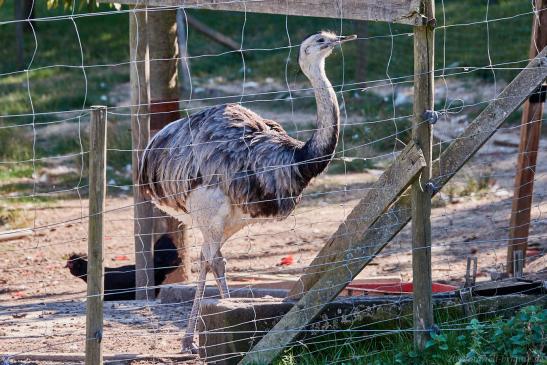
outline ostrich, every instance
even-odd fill
[[[226,240],[247,225],[265,219],[284,219],[294,210],[301,197],[301,193],[313,177],[318,175],[326,168],[333,156],[338,140],[340,117],[336,95],[325,73],[325,60],[336,45],[355,39],[355,35],[344,37],[323,31],[305,38],[300,47],[298,62],[303,72],[312,83],[317,105],[317,128],[309,140],[305,142],[294,139],[276,122],[265,119],[238,104],[213,106],[183,119],[172,122],[153,137],[144,151],[140,168],[140,189],[159,209],[176,218],[184,225],[191,224],[201,230],[204,240],[201,250],[201,261],[197,286],[185,336],[182,342],[182,350],[195,352],[197,348],[193,342],[195,328],[208,271],[213,273],[221,298],[228,298],[229,294],[225,276],[225,261],[220,250]]]

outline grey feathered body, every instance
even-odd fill
[[[169,124],[153,137],[143,154],[140,175],[141,190],[158,204],[188,213],[186,199],[193,190],[216,186],[228,197],[231,204],[236,205],[245,213],[253,217],[285,217],[291,213],[300,199],[303,190],[312,178],[323,171],[332,157],[337,141],[337,131],[326,134],[320,149],[311,140],[305,143],[290,137],[278,123],[268,120],[237,104],[229,104],[210,108]],[[337,103],[331,115],[338,119]]]

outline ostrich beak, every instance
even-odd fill
[[[351,35],[347,36],[338,36],[336,41],[332,42],[336,45],[344,43],[350,41],[355,40],[357,37],[357,35]]]

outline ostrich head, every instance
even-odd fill
[[[344,36],[338,36],[332,32],[322,31],[321,32],[311,35],[302,42],[299,53],[298,62],[303,72],[309,77],[311,73],[319,71],[324,67],[324,59],[329,56],[334,48],[342,43],[356,39],[356,35]]]

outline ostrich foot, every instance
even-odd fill
[[[194,343],[193,339],[193,335],[189,336],[185,336],[183,339],[182,344],[181,353],[186,353],[197,354],[198,352],[198,346]]]

